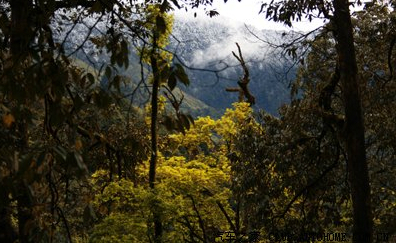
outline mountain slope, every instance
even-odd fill
[[[223,110],[228,107],[238,99],[238,94],[225,92],[226,87],[238,87],[237,83],[243,72],[238,62],[232,55],[232,51],[238,51],[235,42],[240,44],[244,57],[250,70],[250,88],[256,99],[255,109],[263,109],[272,114],[277,114],[277,110],[281,104],[289,101],[289,92],[287,85],[294,76],[294,69],[286,73],[288,61],[281,58],[280,53],[273,49],[267,44],[253,36],[252,32],[259,36],[264,36],[266,40],[275,43],[281,43],[283,37],[282,33],[271,30],[259,30],[240,24],[231,24],[223,19],[204,22],[176,18],[173,31],[173,37],[170,49],[176,56],[176,61],[180,61],[190,68],[188,72],[191,82],[190,87],[183,90],[216,109]]]
[[[253,36],[251,32],[263,39],[275,43],[281,43],[284,37],[281,33],[271,30],[258,30],[233,21],[216,18],[209,21],[202,21],[178,18],[176,16],[170,44],[167,49],[175,54],[175,62],[180,62],[185,66],[190,78],[190,87],[177,86],[185,92],[184,108],[197,116],[213,115],[220,114],[234,102],[238,100],[238,94],[226,92],[225,89],[231,87],[238,87],[237,81],[243,75],[243,71],[238,62],[232,55],[232,51],[237,51],[236,42],[241,46],[243,55],[250,71],[250,80],[249,87],[256,100],[255,109],[262,109],[276,116],[279,106],[289,101],[289,90],[287,86],[294,77],[294,69],[285,74],[289,64],[287,60],[282,58],[278,51],[272,48],[265,42]],[[95,50],[94,45],[88,40],[80,50],[73,52],[78,44],[82,42],[86,35],[87,30],[84,24],[76,27],[64,43],[66,49],[76,57],[95,66],[98,70],[109,61],[108,53],[99,52]],[[119,69],[120,73],[133,81],[130,85],[122,88],[127,93],[134,89],[141,79],[141,71],[138,57],[133,51],[130,55],[130,67],[126,70]],[[136,100],[140,103],[148,98],[149,94],[146,88],[142,88]],[[57,41],[61,42],[67,36],[59,31]],[[148,75],[148,70],[145,68],[144,75]]]

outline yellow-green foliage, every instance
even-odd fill
[[[203,223],[208,235],[214,236],[217,231],[231,230],[224,213],[220,210],[221,205],[229,217],[233,219],[234,215],[230,202],[231,197],[230,162],[227,156],[228,151],[227,146],[239,130],[247,126],[256,126],[251,114],[252,110],[247,103],[236,103],[234,109],[229,109],[221,119],[215,121],[209,117],[202,117],[197,119],[194,126],[184,134],[180,133],[168,135],[160,138],[161,142],[157,170],[157,184],[154,191],[148,188],[147,183],[142,185],[134,184],[131,180],[117,178],[116,181],[108,182],[107,171],[97,171],[91,178],[97,192],[94,205],[97,211],[103,219],[95,226],[91,235],[91,242],[149,242],[148,238],[152,233],[152,207],[160,211],[164,230],[164,242],[180,242],[192,232],[201,236],[202,232],[199,217]],[[146,177],[148,173],[147,166],[142,165],[139,169],[142,178]]]
[[[174,16],[166,12],[161,12],[159,5],[147,5],[143,11],[145,19],[142,22],[142,26],[148,30],[152,31],[157,31],[157,35],[156,44],[158,48],[165,48],[169,43],[169,37],[172,31],[173,24],[174,20]],[[151,47],[146,46],[143,48],[138,48],[139,57],[141,56],[144,63],[150,63],[150,56],[152,51]],[[165,63],[170,63],[173,57],[171,53],[164,51],[159,51],[159,59]],[[164,26],[158,26],[158,19],[162,19]],[[152,35],[148,41],[149,43],[153,43],[154,40]],[[163,31],[159,31],[157,30],[164,27]]]
[[[166,98],[163,96],[159,96],[158,99],[158,114],[161,115],[164,113],[165,109],[166,102]],[[150,127],[151,121],[151,104],[147,104],[144,111],[145,113],[145,122],[148,127]]]
[[[90,242],[113,243],[124,243],[128,242],[133,243],[143,242],[144,234],[146,227],[145,222],[140,222],[135,218],[127,214],[119,213],[112,213],[107,217],[100,223],[96,225],[90,239]]]

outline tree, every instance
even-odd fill
[[[234,152],[229,156],[232,165],[233,185],[233,197],[240,200],[240,208],[241,228],[255,227],[275,242],[277,237],[284,236],[291,240],[300,240],[310,235],[317,237],[326,232],[350,232],[353,227],[353,206],[350,199],[350,188],[346,171],[347,159],[343,136],[344,111],[342,91],[337,70],[337,52],[334,37],[328,30],[332,26],[326,26],[311,40],[305,40],[310,49],[299,68],[295,82],[297,94],[291,104],[284,105],[280,110],[279,118],[263,113],[258,117],[262,129],[244,129],[233,141]],[[394,214],[388,211],[395,201],[392,190],[388,189],[394,185],[393,176],[387,173],[393,173],[394,169],[392,163],[394,126],[389,125],[395,114],[386,111],[393,110],[394,85],[392,71],[394,56],[393,32],[394,24],[393,11],[379,4],[375,4],[353,15],[352,21],[355,25],[354,34],[356,44],[357,67],[360,74],[359,84],[364,112],[365,136],[368,167],[371,179],[374,220],[374,232],[380,235],[385,232],[392,234]]]
[[[306,1],[296,2],[292,1],[272,2],[266,10],[268,19],[269,17],[276,21],[280,21],[290,26],[293,19],[301,20],[304,12],[310,20],[315,11],[323,15],[330,20],[332,31],[337,44],[337,61],[339,77],[343,88],[343,100],[345,111],[344,136],[347,154],[349,179],[353,204],[354,218],[354,237],[353,242],[372,242],[372,222],[370,190],[364,135],[364,127],[361,106],[361,99],[358,87],[358,72],[357,68],[353,34],[353,27],[349,10],[349,2],[342,0],[335,0],[331,2],[320,2]]]
[[[2,189],[0,210],[2,231],[0,235],[2,241],[13,242],[18,238],[20,242],[37,242],[48,236],[48,241],[53,241],[58,221],[63,222],[67,236],[71,242],[71,234],[58,197],[59,187],[65,186],[66,193],[75,168],[86,171],[87,167],[81,149],[81,137],[87,138],[96,145],[100,144],[117,157],[116,161],[121,162],[120,151],[109,143],[100,131],[95,131],[95,123],[88,123],[82,119],[92,106],[101,109],[106,109],[120,97],[97,86],[97,81],[106,76],[111,86],[118,88],[121,79],[116,70],[128,67],[128,41],[134,43],[147,41],[143,38],[149,33],[139,18],[140,10],[156,1],[146,1],[142,4],[133,2],[100,0],[96,1],[57,1],[53,0],[45,1],[12,1],[2,0],[0,4],[0,38],[2,47],[0,56],[1,96],[4,141],[1,145],[2,168],[4,172],[0,181]],[[73,62],[73,53],[84,52],[86,43],[92,44],[95,54],[106,52],[110,54],[109,63],[88,72]],[[88,33],[81,42],[75,43],[75,48],[68,46],[69,36],[77,26],[83,23],[84,18],[93,20],[93,24],[86,25]],[[53,222],[50,226],[41,223],[40,218],[49,211]],[[167,8],[171,6],[181,7],[179,1],[157,1]],[[186,5],[197,7],[211,1],[189,1]],[[97,35],[97,24],[105,22],[103,31],[99,31],[102,35]],[[65,36],[61,41],[56,38],[60,31]],[[18,226],[16,229],[12,222],[16,215]],[[37,192],[41,185],[43,193],[41,198]],[[17,202],[17,211],[13,209],[12,204]],[[41,125],[43,133],[36,132]]]
[[[249,126],[257,128],[257,124],[252,120],[252,110],[247,103],[236,103],[233,109],[228,109],[221,119],[214,120],[209,117],[202,117],[195,120],[194,125],[188,130],[171,134],[165,133],[160,136],[157,163],[155,192],[146,184],[135,185],[129,179],[120,179],[107,183],[108,172],[104,170],[98,170],[92,175],[95,192],[95,198],[94,205],[99,216],[102,220],[96,224],[90,237],[93,242],[108,242],[127,239],[133,242],[145,242],[154,239],[155,234],[151,228],[154,220],[152,204],[153,200],[157,205],[157,209],[161,210],[161,223],[163,227],[162,240],[168,242],[181,242],[185,241],[200,242],[215,242],[223,232],[230,230],[238,232],[238,224],[235,217],[235,205],[231,202],[230,179],[231,164],[227,156],[233,149],[233,141],[243,127]],[[143,162],[138,168],[138,176],[143,182],[149,169]],[[247,239],[239,231],[238,239]]]
[[[291,18],[301,19],[304,11],[311,17],[316,10],[331,21],[327,27],[333,34],[333,38],[323,31],[312,44],[312,50],[298,76],[303,93],[282,109],[280,119],[263,114],[259,125],[247,103],[239,103],[216,121],[207,117],[194,120],[180,111],[180,100],[172,93],[178,82],[188,85],[189,80],[181,64],[171,62],[172,55],[164,50],[170,30],[167,12],[173,7],[208,5],[213,1],[105,1],[6,1],[0,2],[0,39],[2,47],[0,54],[0,114],[2,118],[0,133],[0,242],[69,242],[89,236],[91,241],[190,241],[213,242],[220,231],[232,230],[239,239],[246,240],[245,232],[256,230],[268,236],[281,230],[296,232],[303,230],[323,231],[349,228],[354,217],[354,242],[370,242],[372,235],[368,173],[375,174],[371,181],[376,226],[389,231],[394,218],[393,170],[394,152],[393,99],[395,90],[392,64],[395,41],[394,22],[386,8],[373,4],[370,9],[374,14],[363,13],[361,26],[351,20],[346,1],[336,0],[332,2],[294,1],[273,2],[267,9],[268,16],[291,25]],[[151,88],[151,103],[145,124],[142,110],[128,103],[121,92],[122,82],[128,80],[119,73],[128,68],[131,44],[139,51],[141,65],[140,82]],[[85,26],[88,35],[69,44],[70,36],[77,26]],[[352,206],[347,195],[348,185],[339,181],[344,173],[343,163],[348,163],[349,182],[351,186]],[[160,90],[164,92],[174,112],[164,112]],[[101,55],[106,62],[98,64],[90,59]],[[381,132],[381,123],[387,124],[385,132]],[[145,80],[147,68],[151,68],[149,78]],[[238,59],[244,67],[244,61],[240,52]],[[361,104],[366,115],[361,117]],[[374,54],[376,50],[381,50],[382,55]],[[92,53],[86,54],[88,44]],[[105,237],[108,229],[112,237]],[[249,76],[245,66],[245,79]]]
[[[392,198],[389,191],[383,188],[379,182],[384,180],[393,181],[387,174],[380,169],[386,167],[385,171],[393,171],[392,166],[387,162],[389,157],[383,157],[379,154],[385,153],[388,154],[391,150],[385,149],[384,144],[388,144],[388,140],[387,136],[393,134],[393,129],[388,130],[388,119],[392,119],[392,115],[385,111],[394,105],[392,101],[388,99],[390,93],[393,93],[392,82],[393,78],[392,71],[392,66],[394,42],[394,38],[391,31],[394,27],[393,12],[386,7],[380,4],[367,5],[364,10],[356,13],[352,20],[355,25],[354,34],[356,44],[357,67],[359,71],[359,89],[361,93],[363,110],[365,111],[364,121],[366,132],[365,139],[366,143],[367,159],[369,167],[369,172],[372,177],[370,182],[372,190],[372,206],[374,214],[374,228],[376,232],[386,231],[392,233],[382,222],[388,222],[390,215],[386,215],[388,200],[383,201],[379,198]],[[316,54],[311,55],[310,69],[306,70],[304,81],[308,83],[315,82],[322,76],[329,76],[328,70],[328,66],[335,61],[330,49],[335,50],[334,45],[328,40],[330,47],[321,45],[315,48]],[[332,108],[336,114],[342,114],[342,101],[337,98],[340,93],[340,89],[336,88],[334,95]],[[328,60],[318,69],[319,60]],[[383,134],[382,130],[387,130],[387,135],[384,136],[376,134]]]

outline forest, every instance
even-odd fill
[[[191,84],[198,88],[203,80],[188,78],[191,71],[211,72],[217,75],[217,70],[194,70],[169,48],[175,9],[183,9],[193,16],[198,8],[214,19],[219,13],[209,0],[0,0],[0,242],[36,243],[135,242],[351,242],[355,243],[396,242],[396,78],[394,72],[396,57],[396,2],[392,0],[353,1],[343,0],[280,0],[264,1],[259,11],[263,18],[292,27],[296,21],[322,19],[326,23],[316,30],[286,38],[274,48],[292,61],[295,75],[290,85],[290,102],[283,103],[276,114],[257,108],[256,101],[276,99],[276,93],[270,98],[252,88],[250,63],[244,59],[244,46],[236,44],[232,56],[237,63],[239,80],[225,90],[213,86],[200,97],[212,95],[211,99],[216,103],[216,94],[229,91],[236,97],[222,112],[207,108],[205,115],[191,114],[192,106],[203,105],[182,92]]]

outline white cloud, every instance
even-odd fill
[[[187,45],[189,41],[201,44],[200,48],[193,48],[192,53],[188,53],[189,58],[188,62],[195,67],[201,67],[218,64],[222,61],[228,65],[238,65],[237,61],[232,55],[232,51],[237,52],[236,42],[240,45],[244,57],[246,61],[255,61],[264,59],[270,55],[273,50],[266,44],[259,40],[250,33],[244,23],[222,16],[217,17],[208,21],[202,21],[200,16],[198,19],[177,16],[175,25],[188,25],[180,27],[179,31],[173,31],[176,38]],[[275,33],[275,31],[265,31],[265,38],[274,43],[280,43],[280,35]],[[264,33],[250,25],[250,29],[259,36]]]
[[[219,12],[220,16],[226,17],[236,22],[241,22],[250,25],[254,26],[259,29],[286,30],[290,30],[290,28],[281,23],[277,23],[270,21],[265,18],[265,14],[259,14],[260,9],[263,2],[270,2],[269,0],[261,1],[247,0],[243,0],[240,2],[236,0],[230,0],[225,3],[221,0],[214,1],[214,2],[212,7],[207,7],[207,9],[214,9]],[[304,19],[300,22],[293,22],[293,29],[296,31],[309,31],[315,29],[320,26],[323,25],[323,21],[319,19],[315,19],[311,22]],[[197,14],[197,19],[200,21],[210,21],[212,20],[205,15],[205,10],[202,8],[198,9],[190,10],[187,12],[184,10],[176,10],[175,12],[177,16],[182,16],[186,18],[194,18],[194,12],[198,13]],[[211,19],[217,18],[219,17],[215,17]]]

